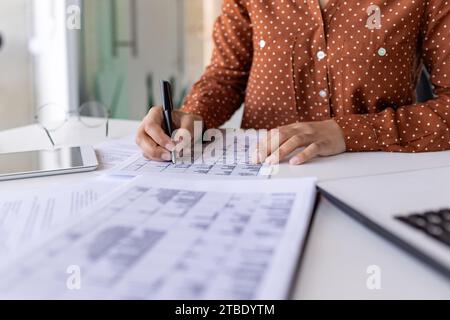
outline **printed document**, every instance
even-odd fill
[[[216,177],[251,178],[256,177],[269,179],[274,169],[272,166],[257,164],[251,164],[250,158],[252,153],[256,146],[259,132],[255,131],[250,132],[244,131],[229,130],[229,132],[223,131],[223,139],[217,139],[212,142],[201,147],[202,148],[198,154],[193,154],[188,157],[179,158],[176,164],[147,160],[140,152],[129,158],[116,168],[120,171],[129,174],[139,175],[149,173],[178,174],[183,174],[195,175],[201,177]]]
[[[99,169],[96,171],[113,169],[114,168],[133,156],[141,153],[138,146],[134,142],[134,136],[129,136],[121,139],[110,140],[94,146],[99,164]]]
[[[261,184],[258,180],[178,180],[159,175],[143,175],[122,186],[95,204],[82,215],[86,217],[62,231],[46,243],[1,270],[0,287],[0,298],[105,299],[287,299],[289,289],[306,236],[316,196],[314,179],[268,180]]]
[[[102,176],[91,179],[84,183],[61,187],[52,187],[27,191],[18,191],[2,193],[0,197],[0,265],[6,262],[8,258],[17,254],[25,247],[36,244],[57,228],[63,226],[80,217],[86,209],[112,190],[129,181],[130,177]]]

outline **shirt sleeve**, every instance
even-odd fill
[[[422,103],[400,107],[396,109],[388,108],[379,113],[369,114],[345,115],[335,119],[342,129],[346,140],[347,151],[362,151],[377,150],[399,152],[415,152],[438,151],[450,149],[450,24],[450,6],[447,1],[437,0],[431,0],[425,18],[423,33],[422,59],[431,75],[431,81],[434,87],[435,99]]]
[[[211,128],[218,127],[228,120],[244,101],[246,88],[253,57],[252,31],[249,15],[243,0],[224,0],[221,14],[215,24],[213,38],[215,46],[211,63],[199,81],[194,85],[183,106],[181,111],[197,114],[203,117],[206,127]]]

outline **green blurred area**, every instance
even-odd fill
[[[96,0],[94,1],[85,1],[83,18],[81,55],[82,59],[82,99],[86,101],[93,100],[99,101],[109,108],[111,113],[111,117],[127,119],[130,117],[129,111],[128,64],[128,58],[124,55],[113,56],[112,47],[112,35],[113,29],[111,15],[114,2],[109,0]],[[119,16],[124,13],[118,12]]]
[[[203,0],[83,0],[81,48],[81,67],[80,96],[82,102],[94,100],[99,101],[110,109],[112,118],[141,120],[150,107],[161,103],[159,89],[160,80],[168,80],[173,84],[174,104],[180,107],[191,86],[200,76],[204,67],[204,42]]]

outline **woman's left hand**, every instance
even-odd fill
[[[287,157],[297,149],[304,147],[304,149],[289,160],[291,165],[299,165],[319,156],[331,156],[346,152],[345,138],[342,131],[338,124],[333,120],[326,120],[326,121],[302,123],[296,123],[281,127],[270,131],[267,136],[259,141],[257,149],[253,155],[252,159],[254,163],[264,163],[272,165],[277,164]]]

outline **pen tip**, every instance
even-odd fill
[[[176,164],[176,155],[174,151],[170,154],[172,154],[172,163],[175,164]]]

